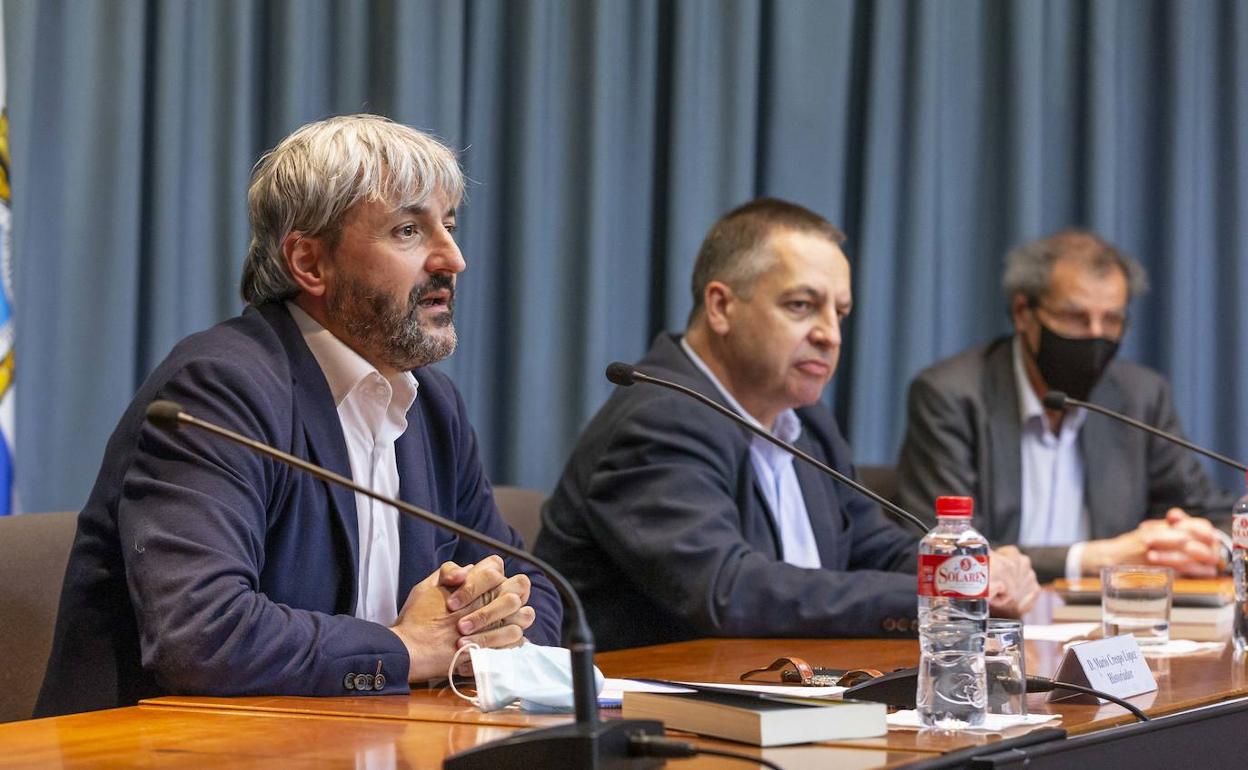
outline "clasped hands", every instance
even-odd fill
[[[1178,575],[1188,577],[1215,577],[1223,559],[1221,541],[1213,525],[1206,519],[1191,516],[1179,508],[1170,508],[1164,519],[1147,519],[1133,530],[1117,537],[1088,543],[1083,556],[1084,573],[1096,574],[1100,567],[1112,564],[1141,564],[1172,567]]]
[[[529,578],[522,573],[506,578],[502,559],[494,554],[477,563],[463,566],[448,562],[412,588],[391,630],[403,641],[410,658],[408,681],[413,683],[445,677],[452,657],[456,650],[470,643],[489,648],[513,647],[523,643],[525,630],[535,621],[535,611],[527,605],[531,586]],[[464,655],[461,666],[468,664]]]
[[[990,551],[989,588],[989,600],[991,615],[998,617],[1020,617],[1032,608],[1041,594],[1041,590],[1029,557],[1014,546],[1004,546]]]

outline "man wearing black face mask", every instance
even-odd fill
[[[1212,524],[1194,514],[1225,514],[1233,500],[1215,488],[1197,461],[1182,449],[1104,418],[1087,419],[1085,411],[1046,412],[1040,400],[1051,388],[1120,411],[1171,432],[1181,432],[1167,384],[1159,373],[1114,357],[1126,328],[1128,300],[1147,289],[1146,273],[1135,260],[1089,232],[1064,231],[1015,249],[1008,257],[1003,283],[1016,333],[938,363],[918,375],[910,387],[907,431],[897,469],[903,507],[917,512],[928,510],[937,495],[971,495],[977,499],[975,524],[995,545],[1018,544],[1030,557],[1040,580],[1099,573],[1099,567],[1120,562],[1169,565],[1185,576],[1214,575],[1222,548]]]

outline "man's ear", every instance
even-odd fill
[[[310,237],[299,231],[291,231],[282,242],[282,252],[288,269],[293,279],[302,291],[311,296],[323,296],[326,287],[325,274],[327,250],[322,239],[318,237]]]
[[[1015,293],[1011,299],[1010,306],[1011,318],[1016,332],[1022,331],[1029,326],[1031,318],[1029,311],[1031,304],[1030,300],[1026,296],[1021,293]]]
[[[704,290],[703,301],[705,322],[708,328],[715,334],[721,336],[729,332],[731,325],[732,306],[737,300],[732,290],[727,284],[717,281],[710,281]]]

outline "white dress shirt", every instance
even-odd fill
[[[1084,465],[1078,444],[1078,434],[1087,416],[1085,409],[1073,408],[1068,410],[1056,435],[1052,432],[1044,409],[1027,376],[1020,337],[1016,336],[1012,343],[1015,379],[1020,410],[1021,458],[1022,462],[1021,517],[1018,543],[1022,546],[1054,546],[1069,545],[1065,567],[1067,578],[1080,577],[1082,550],[1090,534],[1085,498],[1085,478]]]
[[[335,402],[347,447],[352,479],[389,497],[399,496],[399,480],[394,443],[407,427],[406,415],[417,395],[417,382],[410,373],[403,372],[388,378],[292,302],[286,302],[287,307],[324,374]],[[356,617],[389,626],[397,621],[399,557],[398,510],[357,492],[355,498],[359,541]]]
[[[784,561],[793,565],[806,568],[821,568],[821,562],[806,506],[794,466],[794,456],[756,435],[751,435],[750,449],[752,466],[760,482],[764,497],[779,530]],[[685,353],[699,370],[707,376],[733,410],[749,422],[790,443],[796,442],[801,433],[800,421],[793,409],[786,409],[778,415],[774,430],[763,426],[739,404],[682,337],[680,343]]]

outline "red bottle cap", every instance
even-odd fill
[[[973,513],[973,498],[968,496],[942,496],[937,498],[935,506],[937,516],[941,518],[970,518]]]

